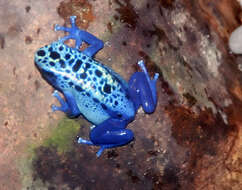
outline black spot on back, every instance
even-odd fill
[[[61,47],[60,45],[59,50],[62,51],[63,49],[62,45]]]
[[[45,51],[43,50],[39,50],[37,53],[38,56],[45,56]]]
[[[65,62],[63,59],[60,59],[60,64],[62,68],[65,68],[66,67]]]
[[[55,59],[59,59],[60,57],[59,53],[58,53],[54,51],[53,50],[50,54],[50,57],[55,60]]]
[[[73,82],[71,82],[67,83],[71,86],[73,86]]]
[[[75,61],[73,60],[75,59],[71,59],[69,62],[70,67],[73,63]]]
[[[105,93],[110,94],[111,92],[111,86],[107,84],[105,84],[103,89]]]
[[[82,61],[78,59],[72,69],[74,71],[72,72],[77,72],[80,68],[82,64]]]
[[[55,62],[50,61],[49,63],[51,66],[55,66]]]
[[[99,103],[99,100],[97,98],[93,98],[93,101],[97,103]]]
[[[80,92],[85,91],[79,86],[75,86],[75,89]]]
[[[83,79],[84,79],[88,76],[87,75],[86,73],[82,73],[81,75],[80,73],[80,78]]]
[[[95,72],[96,76],[101,77],[102,76],[102,72],[98,70],[95,70]]]
[[[101,104],[101,107],[105,110],[107,110],[106,104],[105,106],[102,102]]]
[[[65,57],[66,60],[69,60],[71,56],[70,54],[66,54]]]
[[[64,76],[63,78],[64,80],[68,80],[68,77]]]
[[[118,103],[116,100],[114,103],[117,107]]]

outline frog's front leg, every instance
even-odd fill
[[[129,81],[129,94],[133,101],[135,106],[136,111],[139,107],[141,105],[146,113],[150,113],[154,112],[157,102],[156,87],[156,83],[159,76],[157,72],[152,80],[150,77],[147,71],[143,60],[142,60],[138,62],[138,63],[142,71],[143,72],[137,72],[132,75]]]
[[[55,31],[64,31],[69,33],[69,35],[65,36],[59,40],[63,43],[67,40],[70,39],[74,39],[75,41],[75,48],[78,49],[79,49],[82,44],[83,41],[90,45],[82,52],[85,54],[90,57],[93,57],[99,50],[103,48],[104,44],[103,41],[97,38],[93,35],[88,32],[79,29],[76,25],[76,16],[71,16],[70,19],[71,24],[71,28],[66,27],[57,25],[55,27]]]
[[[90,141],[85,140],[81,138],[78,139],[78,143],[80,143],[90,145],[100,146],[100,148],[96,155],[99,157],[105,149],[110,148],[121,146],[122,146],[129,143],[129,142],[133,140],[134,136],[132,131],[128,129],[125,129],[126,125],[128,124],[126,120],[121,121],[119,120],[110,118],[98,125],[93,128],[90,133]]]
[[[67,116],[71,118],[76,117],[80,115],[80,111],[76,103],[75,99],[71,93],[67,91],[66,92],[62,92],[65,98],[64,100],[59,94],[57,90],[56,89],[52,95],[57,98],[57,99],[61,105],[60,107],[56,106],[57,105],[52,105],[52,111],[61,111],[67,114]]]

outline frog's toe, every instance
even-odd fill
[[[138,60],[138,65],[142,68],[145,68],[144,63],[143,59],[142,61],[141,59],[139,62]],[[144,69],[142,69],[142,70],[143,70]]]
[[[90,141],[86,140],[80,137],[79,137],[77,142],[80,144],[95,145]]]
[[[157,73],[155,73],[155,75],[153,79],[149,82],[150,84],[149,83],[152,93],[153,97],[155,97],[156,91],[156,87],[157,79],[159,78],[159,74]]]
[[[76,16],[70,16],[70,22],[72,26],[75,25],[76,20]]]
[[[61,31],[70,32],[70,28],[58,25],[57,23],[54,28],[55,31]]]
[[[100,146],[100,148],[96,154],[97,157],[100,157],[104,150],[110,148],[117,147],[114,145],[104,145]]]
[[[56,98],[60,103],[62,105],[66,103],[64,99],[62,98],[57,90],[55,90],[52,94],[52,96]]]
[[[155,75],[153,79],[155,82],[156,82],[159,77],[159,73],[155,73]]]
[[[90,126],[90,128],[91,130],[95,128],[96,126],[97,125],[94,125]]]
[[[103,147],[102,145],[96,154],[97,158],[98,156],[99,158],[105,149],[104,145]]]
[[[61,26],[57,24],[56,24],[54,28],[55,31],[60,31],[62,27],[63,26]]]
[[[62,104],[60,107],[55,105],[52,105],[51,108],[53,112],[57,111],[61,111],[67,114],[69,112],[69,108],[67,104],[65,103],[66,104]]]
[[[51,105],[51,108],[53,112],[58,111],[61,109],[55,105]]]
[[[52,96],[57,97],[55,98],[60,97],[59,93],[56,89],[52,94]]]

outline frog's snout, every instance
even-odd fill
[[[38,68],[39,69],[43,68],[45,63],[46,63],[45,58],[47,55],[46,56],[46,51],[42,48],[40,48],[35,54],[35,59],[34,57],[35,64]]]

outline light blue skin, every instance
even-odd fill
[[[96,155],[99,157],[104,149],[122,146],[132,141],[134,137],[133,132],[126,127],[134,118],[139,107],[142,106],[144,111],[148,113],[154,112],[157,103],[156,88],[156,82],[159,76],[157,72],[152,80],[150,78],[142,60],[137,63],[143,72],[137,72],[132,75],[128,84],[122,77],[106,66],[94,60],[93,57],[99,50],[103,48],[103,42],[91,34],[78,28],[75,24],[75,16],[70,16],[71,28],[63,27],[58,25],[54,26],[56,31],[60,30],[70,33],[58,41],[43,47],[38,50],[35,55],[35,61],[36,65],[43,77],[49,83],[57,90],[52,95],[57,98],[61,105],[60,107],[53,105],[52,108],[53,111],[63,111],[70,117],[75,117],[82,115],[89,121],[94,124],[91,128],[90,135],[90,141],[79,138],[78,143],[90,145],[101,146]],[[74,39],[76,43],[74,48],[65,45],[64,42],[69,39]],[[83,41],[90,45],[84,51],[80,51],[79,49]],[[58,91],[64,95],[64,99],[59,95]]]

